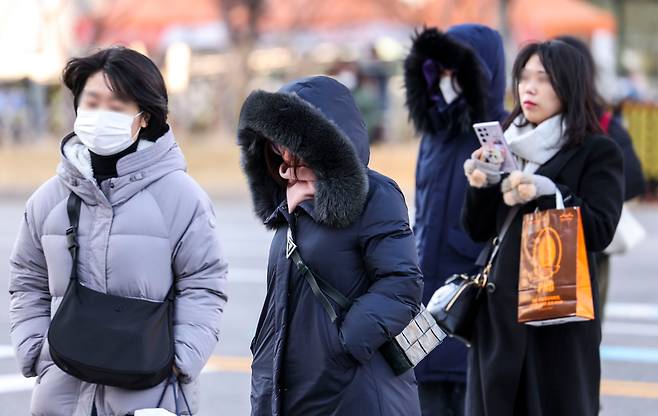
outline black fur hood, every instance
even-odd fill
[[[431,95],[436,93],[437,85],[428,86],[423,70],[426,60],[432,60],[444,67],[455,71],[455,77],[462,90],[462,99],[466,111],[455,111],[460,120],[455,120],[465,129],[469,129],[474,122],[503,119],[505,113],[503,107],[505,87],[505,69],[504,52],[501,38],[497,31],[481,25],[466,24],[455,26],[445,33],[433,28],[426,28],[413,36],[411,50],[404,63],[404,79],[406,94],[406,105],[409,111],[409,117],[418,132],[435,134],[437,129],[431,119],[431,111],[436,111]]]
[[[315,173],[317,177],[314,205],[314,218],[317,222],[336,228],[343,228],[353,224],[362,213],[368,191],[367,167],[369,160],[369,144],[365,123],[348,89],[337,81],[324,75],[296,81],[284,86],[276,94],[259,90],[251,93],[244,103],[241,110],[238,131],[238,143],[241,148],[241,164],[248,180],[256,214],[264,223],[285,199],[285,189],[274,181],[268,172],[265,159],[265,147],[270,141],[284,146],[303,160]],[[280,224],[276,221],[267,221],[267,227],[275,228]]]

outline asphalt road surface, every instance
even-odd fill
[[[658,205],[639,206],[634,211],[649,233],[647,239],[630,253],[622,257],[613,258],[610,298],[604,330],[604,339],[601,347],[603,375],[602,388],[602,416],[646,416],[658,414]],[[250,375],[249,370],[250,357],[249,346],[265,294],[265,275],[266,257],[271,236],[254,217],[248,199],[215,201],[218,217],[218,228],[230,265],[229,302],[223,318],[221,339],[202,375],[201,407],[200,416],[221,415],[237,416],[249,414]],[[8,319],[8,272],[7,261],[22,213],[24,200],[3,198],[0,202],[0,264],[0,310],[0,416],[28,415],[31,390],[34,379],[25,379],[19,373],[10,343]]]

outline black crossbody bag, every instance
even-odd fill
[[[80,283],[78,277],[78,249],[77,232],[82,200],[72,192],[68,197],[67,208],[70,225],[66,233],[68,246],[72,259],[72,267],[69,283],[62,301],[51,322],[48,334],[49,349],[54,363],[63,371],[83,381],[129,389],[145,389],[158,385],[171,374],[174,362],[173,313],[174,288],[173,284],[164,301],[160,302],[120,297],[91,290]]]
[[[414,367],[445,339],[447,335],[442,331],[426,308],[421,304],[420,311],[403,330],[400,334],[387,341],[380,347],[379,351],[392,369],[395,375],[400,375]],[[311,270],[306,264],[299,253],[298,247],[294,241],[291,229],[288,227],[286,250],[286,257],[292,260],[309,285],[314,295],[322,305],[329,316],[331,322],[335,322],[338,316],[329,299],[336,303],[343,311],[347,311],[351,306],[353,302]]]
[[[484,290],[491,292],[495,291],[495,284],[489,280],[489,276],[503,239],[520,208],[514,207],[509,212],[498,236],[493,239],[491,246],[487,245],[480,255],[476,264],[480,265],[484,264],[483,269],[475,275],[457,274],[448,278],[443,286],[435,292],[429,306],[437,323],[447,334],[464,342],[469,347],[471,343],[476,319]]]

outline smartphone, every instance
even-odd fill
[[[499,122],[493,121],[494,122],[475,123],[473,127],[480,143],[484,149],[497,149],[502,153],[503,161],[501,169],[504,172],[511,172],[518,169],[517,164],[506,142],[502,128]],[[486,160],[489,162],[496,162],[494,161]]]

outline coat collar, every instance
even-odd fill
[[[582,145],[574,146],[563,148],[544,164],[539,167],[535,174],[545,176],[551,179],[555,179],[560,173],[564,167],[569,161],[578,151]]]
[[[264,221],[264,224],[269,228],[275,228],[287,222],[291,223],[291,215],[288,211],[287,201],[283,200],[279,205]],[[297,209],[305,213],[316,222],[319,222],[316,214],[314,201],[310,200],[307,200],[300,203]]]
[[[70,190],[78,195],[89,205],[115,205],[125,201],[152,183],[173,171],[186,169],[185,160],[175,140],[173,133],[170,130],[152,144],[148,143],[136,152],[126,156],[117,162],[117,169],[118,177],[111,179],[112,186],[111,191],[105,193],[100,190],[94,178],[88,153],[75,151],[74,147],[78,146],[78,138],[71,132],[62,139],[61,150],[61,160],[57,170],[58,175]]]

